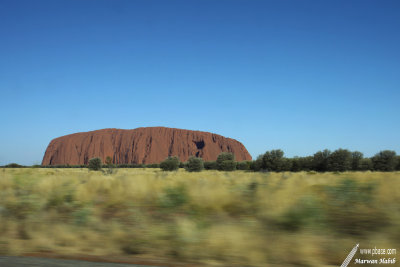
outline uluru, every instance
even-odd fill
[[[252,159],[246,148],[239,141],[216,134],[207,132],[180,129],[163,127],[143,127],[129,130],[121,129],[104,129],[67,135],[53,139],[48,146],[42,161],[42,165],[78,165],[87,164],[91,158],[98,157],[104,161],[108,156],[112,158],[114,164],[142,164],[159,163],[169,156],[178,156],[181,162],[187,161],[190,156],[202,157],[206,162],[216,160],[217,156],[222,152],[230,152],[234,154],[237,161],[250,160]]]

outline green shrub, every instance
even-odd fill
[[[400,156],[395,157],[397,158],[397,163],[396,170],[398,170],[399,172],[400,168]]]
[[[79,209],[78,209],[72,213],[73,218],[76,225],[86,225],[89,221],[89,219],[92,213],[91,209],[87,208],[81,208]]]
[[[96,157],[97,158],[93,158],[89,160],[89,164],[88,166],[89,170],[95,170],[93,171],[101,170],[102,166],[102,162],[100,158]]]
[[[361,158],[359,165],[360,163],[359,168],[359,169],[363,171],[373,170],[373,164],[370,158],[363,158],[362,160]]]
[[[284,157],[284,153],[282,150],[278,149],[276,150],[267,151],[262,157],[257,159],[258,162],[262,161],[261,162],[261,169],[263,170],[279,172],[284,171],[290,171],[292,162],[286,158]]]
[[[259,171],[261,170],[262,162],[262,155],[260,155],[256,160],[252,161],[251,160],[250,166],[250,170],[255,171]]]
[[[328,160],[331,153],[331,151],[327,149],[326,149],[322,151],[318,151],[318,152],[314,154],[313,159],[313,170],[317,171],[322,172],[328,171]]]
[[[116,166],[113,162],[112,158],[109,156],[106,157],[105,165],[104,163],[103,168],[106,168],[106,170],[102,172],[109,175],[110,175],[116,172],[115,168]]]
[[[204,163],[204,168],[207,170],[217,170],[217,165],[216,161],[207,161],[205,162]]]
[[[226,171],[232,171],[236,170],[236,168],[237,162],[233,160],[226,160],[222,161],[222,162],[219,167],[219,170]]]
[[[169,157],[162,162],[160,164],[160,168],[164,171],[171,171],[178,170],[179,166],[179,158],[175,156],[173,157]]]
[[[222,164],[223,161],[228,160],[235,160],[234,154],[229,152],[223,152],[219,154],[216,161],[218,166],[221,164]]]
[[[15,163],[11,163],[9,164],[4,166],[4,167],[9,168],[24,168],[25,166]]]
[[[295,206],[292,206],[282,214],[282,215],[276,222],[280,228],[287,231],[294,232],[300,230],[304,227],[308,225],[313,228],[320,225],[325,220],[322,207],[319,200],[312,196],[304,196],[298,200]]]
[[[189,198],[186,187],[182,186],[184,185],[180,185],[178,186],[172,187],[168,187],[164,189],[164,193],[160,203],[161,207],[171,209],[176,209],[188,203],[189,199]]]
[[[3,210],[4,215],[11,217],[15,217],[14,218],[21,221],[26,219],[33,214],[35,214],[40,208],[40,199],[38,196],[34,195],[30,195],[29,196],[28,191],[23,193],[23,195],[19,195],[17,199],[12,201],[5,202],[4,205],[4,212]]]
[[[398,163],[397,160],[396,153],[395,151],[385,150],[386,151],[381,151],[375,155],[372,159],[373,166],[374,170],[379,171],[394,171],[396,168]]]
[[[345,149],[338,149],[329,155],[327,163],[327,169],[328,171],[339,172],[347,171],[351,169],[352,167],[352,160],[353,162],[352,154],[349,150]]]
[[[351,155],[352,159],[351,168],[353,171],[360,170],[361,165],[361,161],[362,161],[364,157],[363,158],[363,153],[362,153],[358,151],[353,151]]]
[[[134,168],[138,165],[134,164],[118,164],[117,163],[116,168]]]
[[[184,162],[180,162],[179,164],[179,168],[185,168],[186,164]]]
[[[150,163],[152,164],[148,164],[144,165],[144,168],[160,168],[161,166],[161,164],[155,163]]]
[[[311,156],[307,156],[309,157],[295,157],[287,160],[291,161],[291,167],[290,171],[294,172],[303,171],[309,171],[313,169],[313,157]]]
[[[233,154],[229,152],[223,152],[219,154],[216,161],[218,171],[219,170],[232,170],[236,169],[236,164],[234,154]],[[234,169],[230,169],[233,168],[233,163],[231,162],[235,162],[234,167]],[[228,163],[224,163],[225,161],[229,161]]]
[[[112,165],[113,163],[113,159],[109,156],[107,156],[105,162],[106,165]]]
[[[68,168],[69,166],[70,165],[60,164],[59,165],[55,165],[54,168]]]
[[[194,156],[190,157],[186,165],[186,170],[190,172],[199,172],[203,170],[204,168],[204,164],[202,158],[192,157]]]
[[[102,170],[104,174],[109,175],[114,174],[118,171],[117,170],[114,166],[115,165],[106,165],[106,169],[104,170]]]
[[[237,169],[240,170],[249,170],[250,168],[251,162],[249,161],[240,161],[242,162],[237,162]]]
[[[355,180],[349,179],[345,179],[335,186],[327,186],[325,190],[325,196],[322,203],[324,206],[327,218],[327,223],[331,225],[337,232],[352,235],[360,235],[371,231],[378,230],[385,226],[388,223],[378,204],[374,200],[374,195],[376,186],[373,184],[361,184]]]

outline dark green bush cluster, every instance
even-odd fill
[[[225,152],[221,152],[223,153],[219,154],[216,161],[217,169],[223,171],[232,171],[236,170],[236,167],[237,163],[235,160],[234,154],[233,153]]]
[[[385,150],[386,151],[381,151],[371,158],[372,164],[374,170],[385,171],[390,171],[399,170],[400,162],[398,155],[397,157],[395,151]]]
[[[320,227],[324,229],[331,229],[340,234],[351,235],[361,235],[378,230],[388,224],[387,218],[380,207],[374,200],[375,184],[363,184],[353,179],[345,178],[336,185],[325,186],[317,192],[299,199],[295,206],[292,206],[279,217],[274,223],[281,229],[293,232],[306,227]]]
[[[218,157],[216,161],[208,161],[204,162],[202,158],[197,157],[193,156],[189,158],[187,162],[179,162],[179,159],[176,157],[170,157],[166,159],[160,163],[160,168],[166,171],[176,170],[179,168],[183,168],[187,171],[192,172],[199,172],[203,170],[214,170],[229,171],[233,171],[237,169],[244,170],[251,170],[251,161],[236,162],[233,154],[226,152],[222,152]]]
[[[8,164],[2,167],[7,168],[23,168],[27,166],[20,165],[16,163],[12,163]]]
[[[186,163],[182,162],[179,163],[179,168],[186,168]]]
[[[237,162],[237,169],[240,170],[250,170],[251,168],[252,162],[250,161],[240,161],[242,162]]]
[[[132,163],[130,164],[116,164],[116,168],[144,168],[146,167],[145,164],[136,164]]]
[[[258,157],[256,167],[262,170],[274,171],[278,172],[283,171],[290,170],[291,166],[291,164],[290,160],[289,160],[283,156],[284,152],[281,150],[272,150],[265,153],[265,154]]]
[[[98,171],[96,170],[101,170],[102,168],[102,162],[100,158],[96,157],[97,158],[93,158],[89,160],[88,169],[91,170]]]
[[[161,166],[161,164],[155,163],[150,163],[152,164],[148,164],[144,165],[144,168],[160,168]]]
[[[224,160],[226,161],[222,161],[220,165],[218,165],[218,170],[223,171],[232,171],[236,170],[236,168],[237,162],[233,160]]]
[[[328,186],[325,190],[325,196],[322,203],[326,214],[327,223],[331,225],[333,229],[344,234],[359,235],[365,232],[374,230],[384,226],[387,222],[386,218],[377,203],[373,201],[374,193],[376,186],[373,184],[361,184],[361,183],[351,179],[345,179],[335,186]]]
[[[186,162],[180,162],[177,157],[170,157],[160,163],[144,164],[138,164],[134,163],[113,165],[111,157],[107,157],[108,163],[102,164],[100,158],[97,158],[96,162],[91,162],[87,165],[45,165],[47,166],[36,165],[30,166],[36,168],[88,168],[91,170],[105,168],[161,168],[164,170],[175,170],[179,168],[184,168],[189,171],[213,170],[230,171],[238,170],[251,171],[270,171],[277,172],[290,171],[294,172],[303,171],[310,171],[325,172],[330,171],[334,172],[353,171],[393,171],[400,170],[400,156],[396,155],[396,151],[387,150],[381,151],[370,158],[365,158],[361,152],[357,151],[352,152],[346,149],[338,149],[332,152],[327,149],[316,152],[313,156],[286,158],[282,150],[275,149],[258,156],[256,160],[252,161],[248,161],[236,162],[233,154],[228,152],[222,152],[218,157],[216,161],[209,161],[203,162],[202,158],[193,157]],[[2,168],[18,168],[29,167],[13,163],[6,165]]]
[[[180,163],[179,158],[175,156],[173,157],[169,157],[160,163],[160,168],[165,171],[171,171],[178,170]]]
[[[385,150],[378,153],[371,158],[364,158],[362,153],[357,151],[352,152],[346,149],[338,149],[332,152],[326,149],[322,151],[319,151],[312,156],[303,157],[285,158],[282,150],[271,150],[260,156],[250,164],[250,169],[254,171],[258,171],[262,170],[279,172],[284,171],[290,171],[294,172],[301,171],[312,171],[323,172],[330,171],[334,172],[353,171],[364,171],[368,170],[373,171],[389,171],[400,170],[400,159],[394,151]]]
[[[205,162],[204,163],[204,168],[207,170],[217,170],[217,162],[215,161],[207,161]]]
[[[178,186],[165,188],[163,197],[161,198],[160,205],[161,207],[169,209],[176,209],[188,203],[189,199],[189,198],[186,187],[182,185]]]
[[[192,157],[194,156],[190,157],[188,161],[185,165],[185,169],[190,172],[199,172],[203,170],[204,168],[204,164],[202,158]]]
[[[36,168],[86,168],[89,166],[87,165],[74,165],[64,164],[60,164],[58,165],[34,165],[31,167]]]
[[[319,199],[311,195],[309,196],[305,196],[299,199],[295,206],[290,207],[287,211],[285,211],[282,215],[276,222],[279,228],[292,232],[297,231],[309,225],[320,225],[324,222],[325,216],[322,211],[324,211]]]

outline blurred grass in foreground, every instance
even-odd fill
[[[99,172],[90,172],[86,169],[0,169],[0,255],[15,255],[34,252],[51,252],[68,255],[81,254],[106,256],[111,255],[133,255],[152,258],[168,258],[177,261],[226,266],[339,266],[356,243],[363,247],[400,248],[400,173],[358,172],[332,173],[269,173],[204,171],[199,173],[177,172],[163,172],[158,169],[120,169],[112,175],[106,175]]]

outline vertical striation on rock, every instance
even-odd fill
[[[185,161],[191,156],[201,157],[206,161],[216,160],[217,156],[222,152],[229,152],[233,153],[238,161],[251,160],[251,156],[243,145],[239,142],[233,139],[224,137],[213,133],[162,127],[145,127],[130,130],[116,129],[106,129],[72,134],[53,139],[47,148],[41,165],[56,165],[65,164],[74,165],[87,164],[89,160],[94,157],[100,157],[104,162],[107,156],[110,156],[115,164],[122,164],[133,163],[140,164],[159,163],[169,156],[178,156],[181,161]]]

